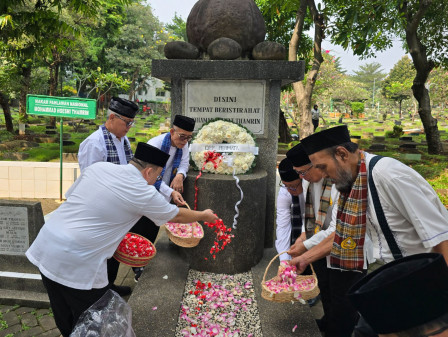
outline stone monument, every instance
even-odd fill
[[[35,202],[12,200],[0,200],[0,264],[2,273],[0,276],[0,303],[5,304],[17,304],[26,305],[34,307],[48,307],[49,301],[44,287],[41,280],[39,270],[26,259],[25,253],[37,235],[44,223],[44,219],[42,209],[40,202]]]
[[[210,248],[207,239],[197,247],[181,249],[188,258],[192,267],[204,271],[231,273],[247,271],[261,260],[264,248],[273,246],[274,236],[277,145],[281,86],[304,79],[304,62],[286,62],[286,51],[282,45],[264,40],[266,30],[262,15],[253,0],[199,0],[194,6],[187,20],[187,34],[189,42],[172,41],[165,46],[166,60],[153,60],[152,76],[172,83],[172,119],[178,114],[194,118],[196,122],[195,132],[205,123],[216,118],[226,119],[242,125],[255,135],[259,150],[255,170],[250,174],[239,176],[245,196],[239,208],[240,214],[234,240],[223,253],[223,258],[212,263],[206,262],[205,255]],[[228,175],[203,174],[197,183],[201,191],[198,200],[199,209],[212,208],[221,216],[227,226],[231,226],[235,212],[234,207],[238,194],[233,177]],[[194,203],[194,182],[198,172],[190,170],[185,185],[185,197],[191,207]]]

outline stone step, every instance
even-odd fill
[[[50,306],[49,299],[47,293],[28,291],[19,290],[0,289],[0,304],[7,305],[17,305],[29,307],[34,308],[49,308]]]
[[[27,291],[31,290],[37,292],[46,293],[46,290],[40,278],[40,274],[30,274],[12,273],[11,272],[12,276],[3,276],[7,273],[2,272],[0,276],[0,283],[2,289],[22,291],[28,290]],[[36,276],[33,278],[27,277],[23,277],[23,275]],[[14,277],[14,274],[18,276],[19,277]]]

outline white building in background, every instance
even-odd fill
[[[151,77],[146,80],[146,86],[142,89],[140,91],[136,92],[133,101],[140,100],[138,101],[142,103],[146,101],[148,102],[153,101],[163,102],[167,102],[171,100],[170,92],[164,89],[164,83],[162,80],[155,78]],[[118,96],[125,99],[129,99],[129,94],[121,94]]]

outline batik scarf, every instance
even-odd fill
[[[113,141],[111,134],[107,129],[104,124],[100,126],[100,127],[103,133],[104,140],[106,145],[107,153],[107,162],[110,162],[116,164],[120,164],[120,162],[117,150]],[[124,137],[124,148],[127,164],[133,157],[133,155],[132,150],[128,141]]]
[[[290,241],[291,245],[293,245],[298,237],[301,235],[302,225],[302,220],[300,204],[300,200],[298,196],[296,196],[292,195],[291,216],[291,236]]]
[[[179,166],[181,161],[182,155],[182,149],[176,148],[176,151],[174,157],[173,163],[171,169],[170,180],[170,184],[171,182],[177,173],[177,169]],[[171,133],[167,133],[162,141],[161,150],[165,152],[165,153],[169,153],[171,146]],[[155,186],[158,191],[162,182],[162,180],[158,180],[154,185]],[[163,177],[165,173],[166,169],[166,165],[165,165],[161,173],[161,177]]]
[[[360,161],[358,164],[358,174],[350,192],[340,195],[338,203],[338,209],[335,236],[330,256],[330,261],[331,267],[344,270],[363,271],[364,261],[363,249],[366,229],[366,219],[367,197],[368,193],[367,184],[368,183],[367,176],[364,152],[360,151]]]
[[[320,205],[316,219],[313,205],[313,201],[311,199],[311,183],[308,188],[308,192],[306,197],[305,210],[305,225],[307,240],[322,229],[326,218],[328,208],[331,203],[331,193],[332,183],[330,179],[325,178],[322,183],[322,188],[320,200]]]

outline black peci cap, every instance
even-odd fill
[[[313,134],[301,140],[301,144],[302,144],[307,155],[310,155],[319,151],[329,148],[333,146],[340,145],[344,143],[351,142],[350,135],[348,129],[346,125],[342,125],[321,131]]]
[[[280,162],[278,169],[281,180],[285,182],[290,182],[296,180],[300,178],[299,174],[293,169],[293,164],[287,157]]]
[[[348,297],[355,307],[374,331],[380,334],[394,333],[411,329],[432,321],[448,313],[448,268],[443,256],[436,253],[422,253],[396,260],[381,267],[363,278],[352,286],[348,293]]]
[[[109,107],[110,110],[123,116],[130,118],[134,118],[139,109],[137,105],[137,104],[128,100],[117,97],[113,97],[111,100]]]
[[[302,144],[300,143],[299,143],[288,151],[286,154],[287,158],[292,162],[293,166],[298,167],[306,165],[310,163],[310,160]]]
[[[192,132],[194,130],[195,124],[195,120],[192,118],[186,116],[180,115],[176,115],[174,119],[173,125],[174,125],[186,131]]]
[[[153,146],[143,142],[139,142],[137,145],[136,151],[134,155],[135,158],[145,162],[153,164],[157,166],[164,167],[170,156],[169,154]]]

